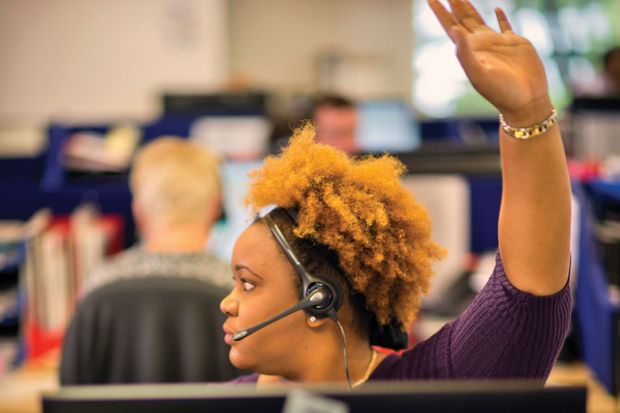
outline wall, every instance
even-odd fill
[[[370,96],[397,96],[408,98],[410,93],[411,77],[410,67],[412,42],[411,17],[411,0],[259,0],[230,0],[230,58],[232,74],[256,85],[284,92],[304,92],[311,91],[327,82],[319,76],[317,57],[322,51],[332,50],[347,57],[332,76],[332,81],[339,89],[359,97]]]
[[[227,4],[224,0],[19,0],[0,2],[0,119],[45,120],[50,117],[93,119],[140,117],[153,116],[157,111],[157,93],[164,88],[213,89],[228,78],[227,32]]]
[[[0,121],[19,119],[46,121],[50,118],[95,119],[153,116],[157,111],[157,94],[163,89],[212,90],[227,81],[229,72],[250,80],[252,84],[282,92],[309,92],[320,86],[317,56],[328,49],[346,57],[328,79],[339,88],[358,96],[409,96],[411,80],[410,66],[411,46],[411,0],[259,0],[21,0],[0,2]]]

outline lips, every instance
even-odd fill
[[[223,330],[225,334],[224,339],[225,343],[228,345],[232,345],[234,344],[233,335],[234,334],[232,330],[229,329],[225,326],[223,326]]]

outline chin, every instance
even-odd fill
[[[256,363],[246,357],[243,352],[238,350],[237,346],[233,346],[230,350],[229,355],[229,359],[232,365],[237,368],[243,370],[256,371]]]

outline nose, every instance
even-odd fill
[[[229,294],[225,297],[224,297],[220,303],[220,311],[224,314],[230,317],[236,316],[238,312],[238,301],[236,291],[234,287]]]

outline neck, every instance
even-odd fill
[[[289,380],[305,382],[347,382],[346,378],[342,338],[336,323],[330,322],[329,332],[317,332],[317,343],[311,346],[311,350],[299,359],[298,366],[305,366],[302,370],[287,376]],[[368,341],[351,332],[350,329],[345,329],[348,343],[347,347],[349,372],[352,385],[363,378],[369,370],[369,364],[372,357],[373,351]],[[378,363],[376,361],[370,369],[370,374]],[[312,356],[307,357],[308,353]]]
[[[185,253],[200,252],[204,251],[209,232],[205,225],[186,224],[171,226],[160,226],[153,228],[145,234],[144,249],[149,252],[164,253]]]

